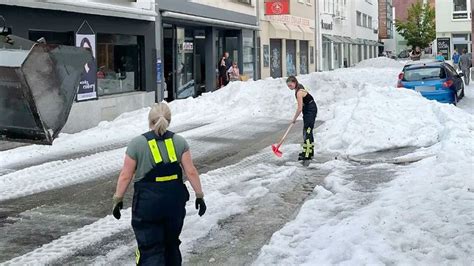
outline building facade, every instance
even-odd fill
[[[450,59],[455,48],[459,53],[465,48],[470,54],[472,51],[472,30],[471,26],[472,20],[472,8],[470,0],[450,0],[448,1],[436,1],[436,35],[435,50],[438,52],[442,52],[445,57]]]
[[[408,17],[408,11],[412,4],[416,3],[419,0],[393,0],[394,16],[395,20],[401,21],[405,21]],[[404,50],[410,49],[413,47],[409,47],[406,40],[395,30],[394,33],[395,45],[395,49],[396,55]],[[429,0],[423,0],[423,3],[429,3],[432,8],[436,6],[435,2],[439,2],[441,1]],[[445,2],[448,2],[452,0],[442,0]]]
[[[378,3],[374,0],[360,0],[356,1],[338,0],[319,0],[318,7],[319,12],[316,13],[318,24],[318,36],[320,40],[318,50],[318,70],[330,70],[354,65],[359,62],[366,59],[377,57],[379,44],[378,39]]]
[[[252,79],[256,78],[257,65],[256,46],[256,34],[258,27],[256,6],[259,1],[249,0],[157,0],[156,36],[157,52],[155,57],[157,82],[160,89],[159,98],[169,101],[200,95],[201,93],[215,90],[218,86],[217,66],[224,52],[229,52],[231,61],[238,63],[241,74],[247,78]]]
[[[293,75],[307,74],[315,71],[315,46],[314,17],[315,11],[314,0],[303,0],[285,1],[267,0],[261,2],[258,8],[260,21],[259,44],[260,65],[262,78],[271,77],[275,78]]]
[[[382,50],[389,53],[395,53],[396,47],[395,48],[394,30],[395,32],[394,25],[394,9],[392,0],[378,0],[379,14],[379,40],[384,44],[383,49],[379,49],[379,53]]]
[[[149,0],[138,0],[133,2],[123,0],[109,1],[18,1],[0,0],[0,13],[5,19],[8,26],[14,35],[35,41],[43,37],[47,42],[54,44],[77,45],[77,41],[80,36],[87,35],[88,43],[95,57],[95,63],[90,64],[91,78],[95,80],[91,87],[95,89],[92,97],[81,99],[91,99],[91,101],[79,101],[81,96],[73,105],[68,122],[64,128],[63,132],[76,132],[97,125],[100,121],[113,119],[123,112],[135,110],[152,104],[155,100],[156,81],[154,72],[148,66],[153,64],[152,55],[155,48],[155,32],[154,28],[155,18],[154,2]]]

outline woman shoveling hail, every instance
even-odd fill
[[[303,151],[299,155],[298,160],[309,161],[311,160],[314,154],[314,143],[313,130],[317,114],[317,106],[315,101],[311,94],[305,89],[303,85],[299,83],[295,76],[289,76],[286,81],[288,88],[295,91],[295,96],[297,100],[297,109],[294,116],[291,124],[287,131],[283,137],[279,144],[271,146],[273,150],[277,156],[281,157],[281,151],[279,151],[279,147],[292,127],[295,123],[300,114],[303,113]]]

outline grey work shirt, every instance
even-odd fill
[[[150,150],[147,139],[143,135],[139,135],[141,136],[136,137],[129,143],[127,147],[126,154],[137,162],[134,181],[135,182],[139,181],[144,178],[147,173],[152,170],[155,165],[154,159]],[[181,163],[182,154],[189,150],[189,146],[184,138],[174,133],[173,140],[178,163]],[[167,150],[164,141],[157,140],[158,147],[163,161],[165,163],[170,163],[169,158]]]
[[[469,69],[471,62],[471,58],[468,54],[465,54],[461,55],[461,56],[459,60],[459,65],[461,69]]]

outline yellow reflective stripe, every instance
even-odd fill
[[[136,250],[135,256],[136,254],[136,263],[138,266],[140,259],[140,252],[138,248]]]
[[[170,137],[169,139],[165,139],[165,143],[166,147],[170,162],[172,163],[177,161],[177,158],[174,146],[173,141]]]
[[[311,128],[309,126],[306,131],[307,131],[308,134],[311,133]]]
[[[151,139],[153,140],[149,140],[148,143],[150,149],[152,153],[153,158],[155,163],[159,163],[162,162],[162,158],[158,148],[157,143],[155,139]]]
[[[309,144],[310,145],[311,145],[310,142],[309,138],[308,140],[307,138],[306,143],[308,146],[308,148],[306,150],[305,157],[307,157],[308,159],[310,152]]]
[[[162,182],[174,180],[178,179],[178,176],[176,175],[172,175],[170,176],[156,177],[155,180],[157,182]]]

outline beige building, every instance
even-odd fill
[[[315,23],[314,19],[315,11],[314,0],[304,0],[276,1],[268,0],[259,5],[258,9],[260,21],[260,58],[261,78],[272,77],[276,78],[292,75],[297,75],[310,73],[315,71],[315,34],[314,29]]]

